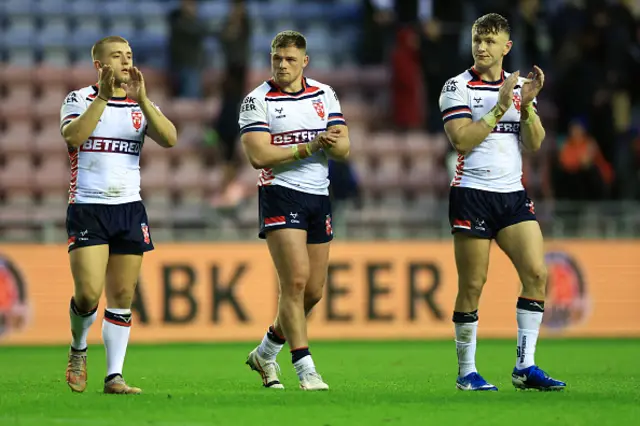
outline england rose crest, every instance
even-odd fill
[[[141,111],[137,111],[135,110],[131,112],[132,122],[134,127],[136,131],[139,131],[142,125],[142,117],[143,115]]]
[[[316,112],[321,119],[325,119],[325,111],[323,103],[321,99],[317,99],[312,101],[312,103]]]

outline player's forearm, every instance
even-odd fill
[[[177,130],[171,121],[167,118],[153,105],[149,99],[140,102],[141,109],[146,119],[149,129],[148,134],[153,135],[152,139],[160,145],[166,148],[169,148],[175,146],[177,142]]]
[[[348,159],[350,152],[350,141],[348,137],[340,137],[336,143],[336,144],[329,148],[325,148],[324,150],[329,156],[331,158],[338,161],[344,161]]]
[[[474,148],[482,143],[488,136],[492,132],[492,128],[487,125],[483,120],[473,122],[469,123],[460,128],[452,139],[451,142],[454,148],[460,153],[468,153]]]
[[[290,147],[284,148],[272,145],[261,145],[252,149],[246,149],[246,154],[253,168],[258,169],[270,168],[300,160],[309,156],[320,150],[320,146],[318,142],[313,141],[311,142],[298,144]]]
[[[62,128],[62,136],[69,147],[76,148],[83,144],[91,135],[95,130],[108,102],[103,99],[96,96],[96,98],[83,113]]]
[[[539,150],[545,137],[546,133],[539,117],[534,111],[532,106],[522,107],[520,126],[520,135],[522,144],[527,151],[534,152]]]
[[[498,122],[504,115],[506,111],[497,104],[479,120],[465,124],[455,132],[451,141],[454,147],[458,152],[463,154],[467,153],[480,144],[488,137],[496,126]]]

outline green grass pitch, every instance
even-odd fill
[[[258,376],[243,363],[253,344],[165,345],[130,345],[124,376],[132,384],[143,388],[144,394],[137,396],[103,395],[101,389],[105,366],[103,347],[89,347],[89,385],[85,394],[72,394],[64,382],[67,349],[63,347],[0,347],[0,426],[83,424],[89,426],[140,425],[174,426],[227,425],[298,425],[302,426],[367,425],[596,425],[640,425],[640,340],[563,340],[543,339],[538,344],[537,362],[553,376],[567,382],[569,387],[563,392],[516,391],[509,382],[515,356],[515,342],[499,340],[480,340],[477,355],[480,372],[500,389],[498,393],[462,392],[455,390],[456,363],[454,342],[450,341],[402,342],[316,342],[311,348],[317,367],[331,388],[329,392],[317,393],[300,391],[287,351],[279,356],[286,391],[263,390]]]

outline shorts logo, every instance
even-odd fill
[[[135,110],[131,112],[132,122],[134,127],[137,133],[140,129],[142,124],[142,117],[143,115],[141,111],[135,111]]]
[[[325,220],[326,235],[329,236],[333,236],[332,223],[331,215],[326,215]]]
[[[274,217],[265,218],[264,221],[264,225],[265,227],[269,227],[281,225],[285,225],[286,224],[286,220],[285,216],[276,216]]]
[[[470,230],[471,228],[471,221],[469,220],[464,220],[454,219],[452,225],[453,228]]]
[[[24,282],[17,269],[4,257],[0,255],[0,337],[14,332],[23,330],[27,324],[29,316],[29,307],[27,301],[27,294]]]
[[[143,223],[141,225],[142,235],[143,233],[143,239],[145,244],[150,244],[151,242],[149,228],[147,224]]]
[[[533,201],[531,200],[527,200],[527,201],[525,204],[525,205],[531,214],[535,215],[535,206]]]
[[[316,99],[312,101],[313,106],[316,111],[316,112],[321,119],[325,119],[325,113],[324,106],[322,100],[318,99]]]

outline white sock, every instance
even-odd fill
[[[269,337],[270,332],[268,331],[264,336],[257,350],[258,354],[263,358],[270,361],[274,361],[279,353],[285,345],[276,342]]]
[[[516,368],[523,369],[535,365],[534,356],[540,327],[543,317],[543,312],[536,312],[520,309],[516,309],[518,329],[517,346],[517,351]]]
[[[72,337],[71,347],[76,350],[81,351],[86,350],[87,346],[87,338],[90,327],[95,321],[97,317],[97,308],[87,313],[79,314],[74,301],[72,299],[69,311]]]
[[[478,321],[468,323],[455,323],[456,345],[459,369],[459,376],[464,377],[469,374],[477,371],[475,364],[475,357]]]
[[[307,355],[297,361],[293,365],[295,369],[299,379],[301,379],[305,375],[316,371],[315,365],[312,359],[311,355]]]
[[[126,351],[130,334],[131,318],[131,309],[122,309],[106,308],[102,329],[102,335],[106,352],[107,362],[107,376],[115,374],[122,374]]]

